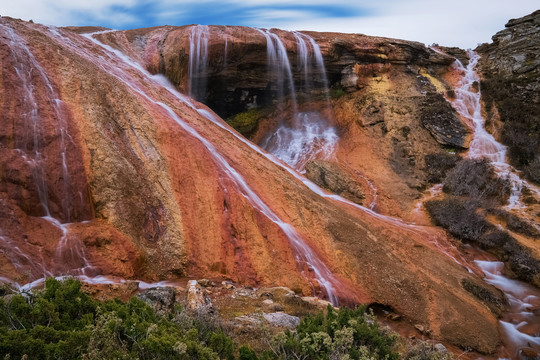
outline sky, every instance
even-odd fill
[[[419,41],[429,45],[436,43],[445,46],[458,46],[462,48],[474,48],[480,43],[491,42],[491,36],[502,29],[509,19],[524,16],[540,8],[539,0],[319,0],[297,0],[293,1],[277,0],[0,0],[0,15],[28,20],[49,25],[63,26],[72,25],[92,25],[118,29],[128,29],[164,25],[204,24],[209,25],[235,25],[292,30],[330,31],[382,36]]]

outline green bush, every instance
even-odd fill
[[[310,359],[336,359],[340,358],[359,359],[397,359],[398,355],[394,350],[398,336],[379,326],[374,316],[367,313],[363,307],[354,310],[345,308],[336,311],[329,305],[326,314],[322,313],[307,316],[302,320],[295,333],[288,331],[276,335],[272,341],[272,350],[279,359],[297,358]]]
[[[415,344],[408,347],[407,351],[404,355],[403,358],[407,360],[450,360],[454,359],[453,355],[446,351],[440,351],[435,348],[433,344],[428,343],[424,341],[420,341]]]
[[[28,296],[18,295],[10,295],[0,299],[0,358],[20,359],[25,355],[31,359],[87,359],[91,360],[106,359],[234,359],[236,348],[232,340],[220,330],[203,324],[197,319],[184,323],[190,325],[186,327],[180,322],[157,315],[151,307],[135,297],[126,303],[118,300],[99,303],[81,291],[81,282],[71,279],[62,282],[51,278],[46,281],[45,289],[36,291]]]
[[[98,302],[82,292],[80,282],[72,279],[60,281],[51,278],[46,281],[46,288],[24,296],[19,294],[0,297],[0,358],[20,359],[25,356],[30,359],[85,359],[89,360],[120,359],[221,359],[263,360],[286,359],[297,356],[306,359],[348,358],[353,359],[397,359],[398,354],[394,351],[398,336],[378,326],[374,316],[365,312],[364,308],[335,310],[329,306],[326,315],[322,312],[304,317],[296,332],[287,331],[279,333],[270,341],[268,350],[258,354],[248,346],[238,347],[220,327],[217,319],[190,315],[178,308],[177,312],[166,317],[157,315],[150,306],[135,297],[126,302],[116,300],[104,302]]]

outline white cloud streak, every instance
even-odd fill
[[[229,25],[245,25],[300,30],[329,31],[357,33],[414,40],[428,44],[435,43],[448,46],[475,47],[477,43],[489,42],[492,35],[503,28],[505,23],[511,18],[523,16],[539,8],[538,0],[458,0],[448,1],[426,0],[356,0],[296,0],[291,4],[291,0],[222,0],[220,4],[224,9],[234,9],[237,21],[243,19],[241,24],[236,24],[232,19]],[[149,25],[142,22],[143,15],[132,12],[122,12],[117,7],[131,8],[139,4],[148,4],[155,10],[151,17],[164,24],[179,25],[191,23],[189,9],[200,15],[208,11],[208,6],[215,6],[217,0],[3,0],[0,4],[0,14],[60,26],[67,25],[102,24],[106,26],[120,27],[131,26],[143,27]],[[348,16],[340,17],[330,14],[326,16],[318,12],[316,16],[309,9],[313,6],[339,7],[350,9],[352,13]]]

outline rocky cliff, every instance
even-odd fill
[[[540,128],[538,124],[540,113],[540,10],[521,18],[511,20],[505,25],[505,29],[493,36],[492,44],[483,44],[477,50],[483,56],[480,64],[480,68],[483,75],[482,89],[486,104],[486,109],[493,123],[493,127],[505,145],[509,146],[509,156],[512,164],[522,170],[527,178],[540,185]]]
[[[329,95],[323,82],[304,86],[300,68],[291,67],[292,86],[278,86],[283,80],[267,71],[269,33],[247,28],[208,27],[206,60],[195,66],[189,50],[204,36],[199,27],[165,27],[82,35],[87,29],[57,29],[6,18],[0,20],[1,63],[0,210],[0,276],[23,283],[48,275],[75,274],[100,282],[98,275],[152,281],[200,276],[232,280],[250,286],[283,285],[305,295],[316,294],[346,303],[377,304],[396,312],[430,336],[455,346],[493,354],[501,343],[497,320],[502,302],[500,292],[481,280],[482,272],[441,228],[406,223],[387,214],[411,218],[421,192],[433,183],[427,171],[429,159],[468,148],[470,129],[447,102],[461,72],[452,66],[454,58],[414,42],[354,35],[306,32],[319,46],[328,71]],[[312,161],[306,173],[318,184],[355,202],[328,193],[238,134],[218,116],[229,117],[255,107],[264,113],[250,139],[257,143],[276,129],[283,114],[291,111],[292,93],[298,93],[298,107],[312,107],[327,112],[340,137],[331,161]],[[273,29],[292,60],[298,56],[295,34]],[[177,92],[176,88],[206,103],[209,107]],[[333,113],[324,104],[329,100]]]

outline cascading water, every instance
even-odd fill
[[[225,40],[224,41],[224,48],[223,63],[223,67],[226,68],[228,64],[228,35],[226,32],[224,35]]]
[[[509,309],[503,316],[500,323],[506,338],[507,355],[517,359],[521,358],[523,354],[523,349],[530,348],[534,349],[536,352],[540,352],[540,291],[536,288],[520,281],[509,279],[502,275],[502,271],[504,267],[504,263],[496,261],[491,261],[477,260],[476,264],[481,268],[485,275],[485,281],[495,286],[504,292],[509,301]]]
[[[482,115],[481,108],[481,95],[479,85],[479,77],[474,70],[479,60],[480,56],[472,50],[469,53],[469,63],[466,68],[462,64],[459,60],[456,60],[455,67],[465,73],[455,91],[455,99],[452,104],[461,117],[470,121],[473,126],[473,138],[469,146],[468,157],[473,159],[480,158],[486,158],[491,162],[499,177],[509,179],[512,187],[512,189],[507,208],[511,209],[522,208],[526,207],[520,202],[521,190],[526,187],[540,195],[538,189],[520,178],[515,169],[506,162],[506,158],[507,148],[495,140],[493,136],[487,132],[484,126],[485,121]]]
[[[16,139],[15,145],[24,156],[25,160],[31,162],[33,166],[33,175],[43,213],[46,216],[50,216],[48,197],[48,188],[45,176],[44,163],[41,148],[42,137],[40,131],[40,116],[36,99],[35,98],[35,87],[33,83],[33,73],[40,70],[35,66],[36,62],[26,46],[24,40],[19,37],[12,29],[0,24],[0,28],[9,40],[9,44],[10,54],[13,59],[16,74],[23,92],[22,104],[24,108],[20,117],[20,122],[26,127],[33,130],[30,135],[31,139],[22,138]]]
[[[306,163],[310,160],[316,158],[326,159],[331,156],[338,141],[338,137],[335,128],[330,125],[330,121],[322,114],[316,110],[298,112],[297,95],[294,89],[294,81],[288,56],[282,41],[277,35],[267,30],[259,30],[265,37],[267,41],[267,55],[270,71],[278,80],[278,96],[284,96],[286,91],[283,87],[285,83],[284,75],[291,90],[292,114],[289,120],[282,119],[277,130],[262,141],[261,146],[262,147],[299,171],[303,171]],[[312,100],[311,96],[314,89],[313,79],[317,74],[323,86],[327,109],[329,109],[328,86],[322,55],[319,48],[314,39],[302,33],[294,32],[298,51],[297,70],[303,74],[300,89],[306,104]]]
[[[279,102],[283,102],[286,95],[290,95],[291,101],[291,105],[293,116],[298,113],[294,82],[291,67],[286,48],[278,35],[271,32],[265,29],[255,29],[258,31],[265,37],[267,45],[267,62],[269,77],[271,81],[275,81],[275,87],[277,91]]]
[[[316,279],[326,291],[331,301],[336,302],[335,289],[341,285],[328,268],[307,245],[292,226],[282,221],[250,188],[243,179],[227,162],[208,141],[181,119],[176,114],[169,106],[154,99],[149,94],[155,94],[155,89],[149,88],[150,84],[163,84],[159,77],[153,77],[144,70],[141,66],[117,51],[102,45],[96,40],[88,36],[93,41],[104,47],[106,51],[104,57],[90,55],[87,43],[81,40],[72,40],[71,38],[62,36],[58,31],[51,29],[50,34],[54,35],[60,45],[71,48],[73,52],[99,66],[125,84],[145,100],[158,106],[165,111],[189,133],[198,139],[207,148],[210,153],[216,153],[214,160],[223,173],[232,179],[239,192],[245,196],[253,206],[277,225],[290,240],[293,249],[301,266],[305,264],[312,270]],[[215,124],[223,128],[244,143],[271,161],[284,169],[315,193],[323,197],[344,203],[371,214],[379,219],[386,221],[409,231],[421,231],[421,229],[404,223],[398,220],[383,216],[337,196],[328,194],[271,155],[262,151],[226,126],[222,121],[214,117],[204,109],[198,109],[183,96],[175,91],[170,84],[165,83],[169,91],[177,98],[203,114]],[[111,282],[110,278],[85,275],[79,277],[88,282]],[[81,261],[81,273],[85,273],[89,266],[85,260],[85,254],[81,252],[77,255]],[[61,229],[69,229],[69,224],[60,224]],[[140,80],[142,73],[144,79]],[[110,55],[114,53],[118,56]]]
[[[469,51],[469,65],[465,68],[457,59],[455,65],[457,69],[461,70],[464,74],[455,91],[456,96],[452,104],[461,117],[471,122],[474,128],[473,136],[467,157],[474,159],[479,158],[487,158],[495,169],[498,176],[509,179],[512,185],[512,192],[506,209],[517,210],[524,208],[520,200],[522,188],[526,186],[538,194],[538,190],[520,178],[516,171],[506,161],[506,147],[496,141],[492,135],[486,131],[484,125],[485,121],[481,112],[481,95],[479,85],[479,78],[475,71],[480,56],[473,51]],[[522,282],[506,278],[502,273],[504,266],[502,262],[495,261],[477,260],[476,264],[481,268],[485,275],[485,281],[495,286],[504,292],[510,303],[510,308],[501,321],[501,327],[506,338],[506,345],[512,358],[521,358],[523,349],[528,347],[540,352],[540,316],[537,311],[540,307],[540,294],[539,290]]]
[[[190,44],[188,78],[188,94],[195,99],[201,101],[205,98],[207,83],[208,57],[209,27],[205,25],[196,25],[191,28],[189,39]]]

